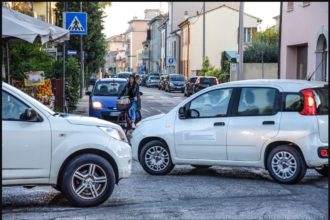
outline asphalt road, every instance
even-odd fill
[[[76,208],[71,206],[61,193],[50,187],[45,186],[28,189],[21,187],[4,187],[2,198],[2,214],[4,219],[90,219],[225,219],[328,219],[328,179],[323,177],[313,170],[309,170],[301,183],[294,185],[284,185],[274,182],[264,169],[245,168],[213,167],[207,169],[196,169],[188,165],[176,167],[168,176],[151,176],[144,172],[138,163],[134,161],[132,174],[130,178],[121,180],[115,189],[111,197],[102,205],[92,208]],[[167,112],[184,98],[183,93],[165,93],[156,89],[142,88],[142,114],[144,118],[153,115]],[[78,106],[81,113],[87,109],[87,100],[86,96]]]

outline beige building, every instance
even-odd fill
[[[110,37],[106,40],[107,42],[107,51],[105,67],[106,71],[110,71],[108,72],[114,74],[118,72],[118,69],[116,68],[117,56],[120,53],[125,51],[125,34],[121,34],[119,35],[115,35]]]
[[[209,58],[211,65],[220,68],[221,62],[221,53],[224,51],[238,51],[238,35],[239,11],[233,8],[224,5],[217,8],[207,11],[205,15],[206,19],[205,34],[205,55]],[[183,54],[182,61],[188,61],[187,71],[186,72],[188,77],[197,73],[202,67],[203,57],[203,21],[202,16],[194,16],[188,18],[185,22],[189,24],[189,31],[183,32],[183,40],[188,39],[189,47],[185,49],[183,48],[184,53]],[[245,13],[244,16],[244,44],[247,45],[252,43],[252,38],[253,32],[257,31],[257,26],[262,21],[258,18]],[[190,33],[188,38],[184,35]],[[184,28],[184,22],[180,25]]]

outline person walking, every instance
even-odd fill
[[[137,126],[135,126],[135,122],[137,117],[136,113],[138,105],[138,100],[140,97],[139,86],[134,75],[130,75],[128,81],[118,98],[119,99],[123,96],[128,96],[130,100],[130,106],[128,112],[129,116],[132,121],[132,127],[133,129]]]

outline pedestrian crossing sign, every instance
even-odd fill
[[[86,35],[87,33],[87,13],[81,12],[64,12],[63,15],[63,25],[65,29],[69,30],[71,35]]]

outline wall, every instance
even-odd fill
[[[243,66],[243,75],[242,79],[244,80],[253,79],[277,79],[278,77],[278,63],[264,63],[264,77],[262,77],[262,63],[244,63]],[[237,73],[235,72],[231,72],[230,77],[230,81],[233,81],[237,80]]]
[[[307,75],[310,75],[315,69],[317,65],[315,61],[316,57],[315,51],[318,37],[321,32],[326,36],[327,45],[329,45],[328,36],[328,2],[310,2],[310,5],[303,7],[301,2],[294,2],[294,7],[293,11],[287,12],[287,2],[283,2],[282,15],[282,32],[280,61],[281,63],[280,72],[281,78],[296,79],[296,61],[294,56],[294,51],[290,51],[289,46],[307,43],[308,44],[307,67]],[[329,66],[328,62],[327,66]]]
[[[220,68],[221,60],[221,53],[226,50],[237,51],[238,49],[237,39],[238,35],[239,12],[226,7],[222,7],[206,13],[205,18],[206,22],[205,29],[205,55],[209,57],[211,65]],[[190,27],[190,46],[189,50],[190,64],[190,70],[197,70],[202,68],[203,54],[203,21],[202,16],[198,17],[189,18],[191,24]],[[257,27],[257,19],[245,14],[244,17],[244,27]]]

